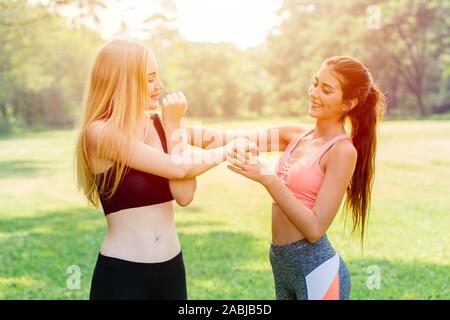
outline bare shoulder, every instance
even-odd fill
[[[161,111],[158,111],[151,113],[157,115],[161,120],[162,118],[162,112]]]
[[[144,124],[146,127],[151,126],[153,126],[154,128],[155,118],[159,118],[159,120],[163,126],[162,120],[162,116],[161,112],[157,111],[159,112],[147,112],[143,115],[145,115],[145,124]]]
[[[96,120],[91,123],[88,126],[86,130],[86,140],[89,148],[90,147],[95,147],[97,143],[99,137],[107,123],[106,122],[105,120]]]
[[[160,111],[155,111],[151,112],[145,112],[145,117],[147,122],[153,122],[154,117],[158,117],[162,122],[162,112]]]
[[[347,139],[337,141],[330,150],[329,154],[331,162],[334,163],[344,162],[346,163],[350,162],[351,163],[356,163],[357,157],[357,151],[352,142]]]
[[[280,139],[281,140],[287,144],[296,136],[303,134],[308,131],[312,129],[308,127],[301,125],[284,125],[286,126],[281,126],[276,128],[279,129]]]
[[[88,126],[88,131],[94,131],[94,132],[99,130],[103,130],[103,129],[106,125],[107,124],[106,120],[101,119],[91,122]]]

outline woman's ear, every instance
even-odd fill
[[[354,99],[350,99],[345,102],[343,107],[343,111],[347,113],[348,112],[352,110],[358,103],[358,99],[356,98],[352,98]]]

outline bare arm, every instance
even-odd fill
[[[190,179],[179,180],[173,179],[169,180],[169,184],[171,192],[174,198],[178,205],[182,206],[186,206],[192,202],[196,190],[197,184],[195,177]],[[165,127],[166,140],[168,148],[168,152],[172,154],[175,145],[180,145],[180,153],[186,152],[188,147],[187,140],[187,132],[183,125],[182,120],[177,123],[166,123],[164,127]]]
[[[196,127],[187,127],[189,134],[189,144],[203,149],[216,148],[224,145],[238,137],[246,138],[256,144],[261,152],[284,151],[286,147],[294,136],[303,133],[307,128],[303,126],[279,126],[265,129],[258,129],[240,133],[229,131],[223,131],[216,129]]]
[[[136,138],[127,139],[116,133],[110,133],[106,130],[107,122],[98,120],[93,122],[88,129],[86,135],[89,152],[93,152],[98,158],[99,154],[99,140],[104,138],[109,142],[108,146],[115,152],[115,157],[108,154],[103,157],[115,161],[120,158],[126,165],[134,169],[167,178],[172,181],[170,187],[176,201],[181,205],[186,205],[191,202],[196,188],[195,177],[225,161],[227,151],[237,142],[233,141],[228,144],[211,150],[187,150],[187,139],[185,130],[182,125],[182,118],[187,109],[187,102],[182,92],[171,94],[163,99],[162,114],[162,120],[166,133],[166,139],[169,155],[148,145]],[[244,149],[250,151],[250,146],[245,144]],[[128,156],[124,156],[128,148]],[[181,139],[177,138],[177,133]]]
[[[124,160],[126,165],[137,170],[161,176],[169,179],[176,180],[189,179],[201,174],[223,162],[225,159],[226,146],[210,150],[202,150],[194,152],[186,152],[182,155],[176,156],[165,153],[135,138],[130,141],[126,141],[118,136],[105,137],[112,140],[112,145],[116,147],[121,159],[125,151],[125,145],[129,144],[130,146],[128,159]],[[95,154],[97,154],[98,141],[101,137],[106,125],[105,121],[94,121],[88,129],[86,134],[88,149]],[[110,160],[116,161],[112,157]]]
[[[321,238],[329,227],[338,211],[341,203],[351,179],[355,168],[357,155],[356,149],[350,144],[344,141],[339,141],[331,148],[324,178],[314,205],[311,209],[302,204],[299,200],[294,197],[291,192],[277,175],[271,174],[272,175],[263,174],[263,172],[268,172],[262,163],[248,155],[241,153],[232,152],[232,154],[229,158],[234,166],[228,166],[229,169],[262,184],[289,220],[305,237],[309,242],[314,242]]]
[[[330,156],[323,181],[312,210],[305,206],[297,199],[293,196],[291,192],[277,176],[273,176],[265,186],[269,193],[291,222],[310,242],[314,242],[320,239],[327,231],[339,209],[341,203],[351,179],[355,168],[357,155],[355,148],[348,144],[338,142],[330,151]]]

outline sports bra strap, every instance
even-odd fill
[[[335,137],[330,140],[321,147],[312,160],[312,164],[313,163],[321,159],[324,154],[337,142],[341,140],[350,139],[350,138],[347,134],[343,134]]]
[[[290,145],[287,150],[289,158],[290,158],[292,151],[299,143],[302,139],[314,131],[314,129],[311,129],[302,134],[299,134],[297,138],[292,139]]]
[[[163,148],[165,153],[169,152],[168,151],[165,133],[163,128],[162,123],[157,113],[155,113],[151,115],[151,119],[152,118],[156,129],[158,134]]]

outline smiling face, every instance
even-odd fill
[[[159,97],[160,93],[164,86],[159,76],[158,66],[155,58],[152,52],[149,56],[149,59],[147,69],[147,82],[148,90],[147,109],[154,110],[158,108],[159,104]]]
[[[341,119],[345,113],[353,107],[354,103],[351,101],[344,104],[343,97],[343,91],[339,80],[331,71],[329,66],[324,63],[312,80],[308,92],[310,102],[309,107],[309,115],[314,118],[319,119]]]

